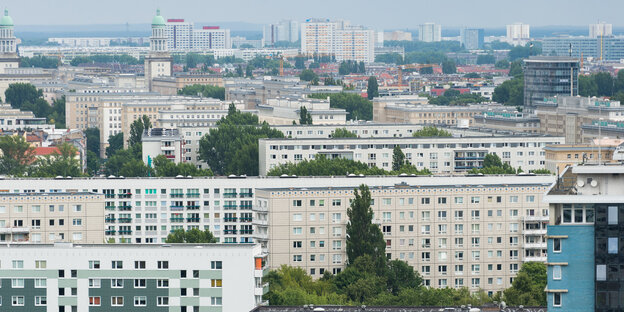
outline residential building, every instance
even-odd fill
[[[460,31],[460,43],[465,49],[470,50],[478,50],[483,49],[484,37],[484,29],[478,28],[480,29],[474,28],[461,28]]]
[[[194,23],[186,21],[183,19],[168,19],[166,24],[167,44],[167,50],[181,52],[198,51],[202,51],[214,49],[231,49],[232,45],[230,37],[230,29],[222,29],[218,26],[204,26],[199,29],[194,29]]]
[[[204,26],[200,29],[194,29],[192,37],[192,49],[198,51],[212,50],[219,49],[232,49],[232,42],[230,36],[230,29],[222,29],[218,26]]]
[[[610,24],[603,22],[597,22],[599,23],[589,25],[589,37],[592,38],[609,37],[613,35],[612,30],[612,24]]]
[[[547,298],[549,311],[616,311],[624,308],[622,301],[618,299],[624,296],[624,290],[619,287],[622,265],[620,246],[624,244],[624,238],[618,230],[624,225],[624,205],[622,201],[624,186],[624,165],[579,165],[568,168],[544,196],[544,201],[549,204],[549,224],[547,228],[548,242]]]
[[[4,94],[10,85],[16,83],[31,83],[35,81],[48,80],[53,80],[55,76],[55,70],[38,68],[25,68],[13,67],[10,59],[6,59],[5,64],[0,58],[0,67],[5,65],[5,68],[1,69],[0,76],[0,94]],[[2,31],[0,25],[0,32]]]
[[[171,51],[175,51],[179,50],[186,51],[190,50],[192,47],[192,39],[194,24],[190,22],[185,22],[184,19],[168,19],[166,25],[167,45],[167,49]]]
[[[141,140],[142,146],[142,161],[149,167],[153,167],[153,161],[157,156],[162,155],[177,164],[183,161],[183,141],[178,129],[151,128],[144,130]]]
[[[515,111],[486,111],[481,114],[476,114],[473,116],[474,122],[474,127],[480,127],[505,131],[515,131],[529,133],[539,133],[540,129],[540,119],[536,116],[522,113]]]
[[[508,41],[512,41],[520,39],[529,39],[530,37],[530,27],[528,24],[518,23],[513,23],[515,24],[506,25],[506,38]]]
[[[4,14],[0,20],[0,74],[5,74],[8,68],[19,68],[19,57],[17,53],[17,46],[16,42],[17,40],[14,33],[14,26],[12,18],[8,14],[8,9],[5,9]]]
[[[523,176],[457,177],[433,177],[407,178],[405,183],[388,186],[378,186],[371,182],[358,179],[370,187],[374,224],[379,226],[386,242],[386,254],[389,259],[403,260],[419,271],[425,286],[440,288],[468,288],[472,291],[485,290],[490,295],[510,287],[522,263],[529,261],[546,262],[545,225],[548,221],[548,206],[540,199],[553,181],[553,176]],[[270,268],[278,268],[283,264],[302,268],[314,278],[321,278],[325,272],[336,274],[347,264],[346,243],[347,208],[353,196],[353,187],[299,187],[257,189],[257,209],[259,218],[267,220],[268,233],[263,239],[267,241]]]
[[[374,62],[375,33],[372,29],[367,29],[361,26],[351,26],[348,22],[342,21],[333,21],[317,19],[309,19],[301,25],[301,53],[309,55],[322,55],[333,56],[338,62],[350,60],[360,62],[370,63]]]
[[[311,160],[322,154],[329,158],[344,158],[365,163],[372,166],[391,171],[393,150],[395,146],[400,146],[406,157],[406,161],[420,169],[427,169],[436,174],[465,172],[473,168],[482,168],[485,155],[493,153],[499,156],[503,162],[516,168],[520,167],[525,171],[545,168],[545,154],[542,148],[547,144],[563,144],[563,138],[537,135],[513,136],[505,136],[445,137],[359,138],[305,139],[259,139],[259,175],[266,175],[269,170],[281,164],[289,163],[297,163],[304,160]]]
[[[177,95],[179,90],[182,90],[184,87],[197,84],[202,85],[209,85],[223,87],[224,85],[223,79],[221,75],[217,74],[193,73],[177,73],[170,77],[159,77],[152,79],[152,90],[162,95]]]
[[[441,308],[451,311],[459,311],[473,309],[480,309],[480,311],[487,311],[490,309],[496,309],[497,305],[493,303],[489,303],[482,306],[474,306],[466,307],[465,305],[455,306],[436,307],[426,306],[412,306],[408,307],[400,306],[366,306],[366,311],[373,312],[439,312]],[[339,305],[311,305],[295,306],[283,306],[271,305],[259,306],[249,312],[309,312],[315,309],[321,309],[326,312],[361,312],[363,307],[355,305],[351,306]],[[527,312],[543,312],[546,307],[523,307],[523,310]]]
[[[283,20],[275,24],[269,24],[264,26],[263,31],[263,38],[265,45],[269,46],[273,46],[275,43],[280,41],[295,42],[299,41],[300,32],[299,21],[293,20]]]
[[[54,43],[64,47],[80,48],[91,47],[110,47],[111,43],[124,44],[132,44],[141,46],[145,44],[149,43],[149,38],[145,37],[52,37],[47,40],[48,43]]]
[[[266,105],[257,105],[259,121],[265,121],[272,125],[288,125],[294,122],[299,122],[300,118],[300,111],[302,107],[306,108],[312,119],[312,124],[324,125],[325,124],[344,125],[346,122],[347,113],[345,109],[330,108],[329,99],[325,100],[321,99],[289,97],[278,97],[276,98],[268,99]]]
[[[150,52],[145,58],[145,77],[147,88],[150,92],[152,89],[152,79],[164,76],[171,76],[173,73],[173,59],[168,51],[168,44],[167,27],[164,19],[160,14],[160,10],[157,10],[156,16],[152,19],[152,34],[150,38]]]
[[[22,190],[18,193],[0,192],[0,242],[9,244],[30,242],[39,243],[68,242],[98,244],[105,242],[104,230],[104,195],[90,192],[38,192],[32,188],[36,185],[31,184],[31,188]]]
[[[410,32],[395,30],[396,31],[388,32],[383,32],[383,41],[412,41],[412,33]]]
[[[0,104],[0,129],[4,131],[9,130],[13,130],[40,129],[47,129],[52,128],[55,126],[47,124],[47,121],[45,117],[38,118],[30,111],[21,111],[21,110],[12,108],[10,104]]]
[[[542,53],[545,55],[568,56],[574,57],[580,59],[592,58],[596,60],[613,61],[619,62],[622,59],[624,59],[624,38],[611,36],[599,36],[594,38],[586,37],[560,37],[544,38],[542,41]]]
[[[537,103],[545,101],[545,99],[560,95],[565,95],[574,96],[578,95],[579,59],[568,57],[534,56],[524,60],[524,112],[530,113],[534,113]]]
[[[441,25],[432,23],[425,23],[418,26],[419,33],[418,34],[418,40],[425,42],[437,42],[441,41]]]
[[[262,303],[262,295],[268,291],[268,286],[262,283],[261,278],[267,273],[263,265],[265,258],[258,245],[193,244],[151,245],[87,244],[56,243],[52,244],[42,244],[6,245],[0,246],[0,260],[3,265],[1,270],[3,309],[9,311],[111,311],[115,310],[176,311],[248,311]]]
[[[617,162],[614,156],[618,147],[623,147],[624,140],[614,139],[596,139],[590,144],[570,144],[548,145],[543,148],[546,153],[546,169],[554,173],[563,173],[566,168],[577,164],[592,163],[598,163],[599,160],[603,164]]]

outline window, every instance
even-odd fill
[[[222,279],[212,279],[211,282],[211,287],[215,287],[218,288],[222,287]]]
[[[12,296],[12,306],[24,306],[24,296]]]
[[[553,306],[557,307],[561,307],[562,303],[562,298],[561,293],[553,293]]]
[[[89,260],[89,269],[100,269],[100,261],[95,260],[91,260],[90,262]]]
[[[596,280],[599,281],[606,281],[606,265],[602,264],[604,265],[597,265],[596,268]]]
[[[144,279],[135,279],[134,282],[134,288],[145,288],[146,286],[146,280]]]
[[[222,304],[222,297],[211,297],[211,305],[216,306],[221,306]]]
[[[157,306],[168,306],[169,302],[169,298],[166,296],[160,296],[158,297],[157,298]]]
[[[47,282],[46,278],[36,278],[34,281],[34,287],[37,288],[46,288],[47,286]]]
[[[463,204],[463,197],[456,197],[454,198],[455,204]]]
[[[101,286],[101,279],[89,279],[89,288],[100,288]]]
[[[123,269],[123,261],[119,261],[113,260],[112,263],[112,269]]]
[[[124,297],[122,296],[114,296],[112,297],[111,298],[111,306],[123,306],[124,304]]]
[[[89,306],[100,306],[101,304],[101,297],[97,296],[92,296],[90,297],[89,298]]]
[[[611,254],[618,254],[618,238],[616,237],[609,237],[607,243],[608,241],[608,253]]]
[[[211,264],[211,269],[215,270],[215,269],[217,270],[221,270],[222,268],[222,262],[220,261],[212,261]]]
[[[135,269],[145,269],[146,267],[146,262],[144,261],[135,261]]]
[[[146,296],[135,296],[134,299],[134,306],[146,306],[146,300],[147,302]]]
[[[124,286],[124,280],[122,279],[111,279],[111,288],[123,288]]]
[[[158,279],[157,282],[157,288],[168,288],[169,286],[169,280],[167,279]]]
[[[169,268],[168,263],[168,261],[157,261],[157,268],[160,269],[167,269]]]
[[[609,206],[608,209],[608,224],[611,225],[617,225],[618,223],[618,207],[616,206]]]
[[[12,279],[12,288],[24,288],[24,279]]]
[[[563,277],[561,277],[562,274],[561,270],[561,266],[560,265],[557,265],[553,266],[553,280],[559,280]]]
[[[15,269],[23,269],[24,267],[23,260],[13,260],[12,263],[12,268]]]
[[[35,263],[35,268],[38,269],[45,269],[47,266],[47,262],[44,260],[36,260]]]

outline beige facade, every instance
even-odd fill
[[[97,244],[105,242],[104,231],[104,195],[100,194],[82,192],[70,193],[34,193],[38,190],[33,189],[29,192],[14,194],[8,192],[11,190],[0,190],[0,242],[21,242],[44,243],[67,242]]]
[[[544,148],[546,160],[545,167],[553,173],[563,173],[566,168],[577,164],[588,163],[597,163],[600,158],[603,163],[609,163],[614,162],[613,157],[616,148],[619,144],[602,144],[599,149],[598,145],[588,144],[563,144],[559,145],[548,145]]]
[[[456,185],[457,178],[448,177],[438,185],[417,185],[400,184],[393,187],[371,187],[375,223],[379,225],[386,241],[386,253],[389,258],[407,261],[423,276],[425,285],[435,287],[469,287],[473,292],[480,288],[494,292],[510,287],[513,279],[524,261],[546,261],[545,226],[548,220],[548,206],[540,200],[550,184],[536,182],[535,177],[506,176],[473,179],[473,184]],[[324,272],[337,273],[346,265],[346,239],[347,209],[353,196],[353,188],[292,188],[288,189],[258,189],[255,222],[264,224],[268,227],[267,241],[270,268],[276,268],[284,264],[303,268],[315,278],[321,277]],[[260,237],[264,232],[258,227]]]
[[[490,108],[486,105],[452,106],[431,105],[423,104],[424,100],[418,99],[413,101],[401,101],[397,102],[384,100],[373,101],[373,121],[381,123],[408,123],[417,124],[440,125],[459,126],[466,127],[474,125],[474,116],[480,114]]]
[[[183,75],[177,75],[173,77],[157,77],[152,80],[152,90],[162,95],[177,95],[177,92],[187,86],[196,84],[201,85],[209,85],[221,87],[224,87],[223,79],[221,75],[199,74],[187,74]]]

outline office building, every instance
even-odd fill
[[[438,137],[420,138],[416,137],[386,138],[381,137],[371,138],[297,139],[259,139],[259,169],[260,175],[266,175],[268,171],[281,164],[289,163],[297,163],[304,160],[311,160],[321,155],[331,158],[344,158],[365,163],[371,167],[376,167],[391,171],[393,150],[395,146],[400,146],[405,154],[408,162],[420,169],[427,169],[436,174],[465,172],[473,168],[482,168],[484,156],[490,153],[496,153],[502,161],[516,168],[520,167],[525,171],[540,169],[544,168],[545,162],[543,147],[547,144],[563,144],[563,137],[535,136],[525,136],[487,136],[465,137]]]
[[[299,40],[300,32],[299,22],[294,20],[283,20],[275,24],[268,24],[263,27],[263,38],[265,45],[269,46],[273,46],[276,42],[283,41],[292,42],[296,42]]]
[[[530,25],[521,23],[513,23],[515,24],[506,25],[506,38],[508,41],[512,41],[522,39],[529,39],[530,37]]]
[[[578,92],[579,59],[568,57],[542,56],[536,57],[534,56],[524,60],[524,112],[530,113],[534,113],[537,103],[545,101],[545,99],[560,95],[576,96]]]
[[[624,38],[620,37],[606,36],[601,38],[600,36],[596,38],[582,37],[560,37],[544,38],[542,41],[542,51],[543,55],[565,56],[571,56],[580,59],[592,58],[596,60],[613,61],[619,62],[622,59],[624,59]]]
[[[419,31],[418,36],[419,41],[428,42],[437,42],[441,41],[441,25],[432,23],[425,23],[418,26]]]
[[[150,38],[150,52],[145,58],[145,77],[147,89],[151,91],[152,89],[152,79],[164,76],[171,76],[173,72],[173,59],[168,52],[167,35],[167,27],[164,19],[160,14],[160,10],[157,10],[156,16],[152,19],[152,34]]]
[[[260,281],[266,272],[263,265],[265,258],[259,246],[245,245],[190,244],[168,245],[153,245],[83,244],[57,243],[32,245],[28,244],[0,246],[0,253],[2,289],[2,308],[6,311],[27,311],[31,312],[46,311],[157,311],[248,311],[262,303],[262,296],[269,288]]]
[[[322,125],[327,124],[342,125],[346,124],[347,114],[346,110],[337,108],[330,108],[329,99],[318,99],[294,97],[278,97],[276,98],[268,99],[266,104],[262,105],[257,105],[257,112],[260,122],[266,121],[269,125],[290,125],[294,122],[299,122],[301,108],[305,107],[307,111],[312,119],[312,124],[317,124]]]
[[[460,43],[465,49],[470,50],[479,50],[483,48],[484,38],[484,29],[470,28],[462,28],[460,31]]]
[[[600,22],[598,23],[589,25],[589,37],[592,38],[609,37],[613,35],[612,32],[612,24],[609,24],[604,22]]]
[[[177,73],[173,76],[169,77],[159,77],[152,79],[152,91],[164,95],[177,95],[179,90],[182,90],[184,87],[196,84],[203,85],[209,85],[222,87],[224,86],[223,77],[219,74],[195,73]]]
[[[580,165],[568,168],[552,187],[544,197],[544,201],[549,204],[550,218],[547,230],[548,245],[547,298],[549,311],[618,311],[624,309],[624,305],[620,299],[624,297],[624,289],[620,287],[621,282],[622,254],[621,250],[624,240],[620,230],[624,224],[624,205],[622,201],[624,186],[624,165]]]
[[[168,19],[166,25],[167,45],[167,49],[171,51],[182,50],[187,50],[191,49],[192,45],[191,40],[194,26],[192,22],[187,22],[183,19]]]
[[[372,29],[367,29],[361,26],[351,26],[348,22],[342,21],[334,21],[315,19],[309,19],[301,25],[301,53],[308,55],[318,55],[333,56],[339,62],[348,60],[369,63],[374,62],[375,33]]]
[[[17,46],[16,42],[17,40],[14,33],[14,26],[12,18],[8,15],[8,11],[9,10],[5,9],[4,14],[0,20],[0,74],[5,74],[9,68],[19,68],[19,57],[17,53]]]
[[[529,176],[465,177],[429,177],[407,178],[404,183],[388,186],[378,186],[371,182],[355,178],[370,187],[375,224],[379,226],[386,242],[386,252],[388,259],[404,260],[422,275],[424,285],[437,288],[469,288],[472,292],[482,289],[492,294],[509,287],[522,264],[528,261],[546,262],[545,225],[548,220],[548,206],[540,199],[553,181],[553,176]],[[300,267],[315,278],[321,278],[325,272],[336,274],[347,264],[346,241],[347,208],[353,196],[353,187],[300,187],[257,189],[258,214],[265,214],[268,221],[268,235],[269,267],[276,268],[285,265]]]

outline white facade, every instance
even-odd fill
[[[264,26],[263,31],[263,38],[266,45],[272,45],[279,41],[295,42],[299,40],[300,30],[299,26],[299,22],[294,20],[283,20],[275,24],[269,24]]]
[[[168,19],[166,25],[167,44],[167,48],[172,51],[179,50],[187,50],[191,49],[192,45],[191,41],[193,30],[193,23],[189,22],[185,22],[184,19]]]
[[[419,32],[418,37],[419,41],[428,42],[438,42],[442,40],[441,33],[441,25],[432,23],[426,23],[418,26]]]
[[[221,29],[218,27],[214,27],[208,26],[201,29],[197,29],[193,30],[192,41],[192,50],[206,50],[215,49],[219,50],[224,49],[232,49],[232,43],[229,29]]]
[[[607,36],[612,36],[612,24],[609,24],[604,22],[600,22],[598,23],[589,25],[589,37],[592,38],[599,38],[602,36],[606,37]]]
[[[521,23],[515,23],[510,25],[506,25],[506,38],[508,41],[512,41],[524,39],[529,39],[530,37],[530,25]]]
[[[151,128],[144,131],[141,139],[142,145],[142,159],[144,163],[150,167],[154,168],[153,161],[158,155],[163,155],[168,159],[177,164],[183,161],[183,143],[182,138],[179,133],[178,129]]]
[[[59,244],[0,246],[0,261],[3,265],[0,275],[1,279],[13,279],[12,283],[3,286],[5,296],[2,301],[3,309],[10,310],[44,309],[38,311],[59,311],[59,307],[63,307],[63,311],[86,311],[143,309],[147,311],[180,311],[182,306],[188,311],[249,311],[262,302],[263,286],[261,279],[265,272],[261,264],[264,258],[258,245],[183,244],[177,245],[121,245],[109,244],[79,245],[67,243]],[[21,286],[18,292],[12,293],[17,287],[10,284]]]
[[[521,167],[525,171],[543,169],[545,165],[545,153],[542,148],[548,144],[564,144],[564,138],[560,137],[534,136],[504,136],[476,137],[390,138],[347,138],[325,139],[259,139],[259,175],[266,175],[269,170],[281,164],[298,162],[313,159],[318,155],[324,155],[330,158],[340,157],[362,162],[386,170],[391,170],[394,145],[400,146],[405,154],[406,160],[419,169],[428,169],[433,173],[446,173],[465,172],[474,167],[479,168],[483,166],[483,159],[487,153],[492,153],[498,155],[504,163],[508,164],[515,168]]]
[[[301,53],[309,55],[318,54],[316,55],[334,56],[338,62],[348,60],[369,63],[374,62],[375,32],[372,30],[357,26],[350,26],[347,22],[341,21],[318,20],[312,19],[301,24]]]
[[[312,123],[320,125],[326,124],[343,125],[346,123],[346,118],[347,112],[343,109],[330,108],[329,100],[314,99],[306,98],[279,98],[268,99],[266,105],[257,105],[259,121],[266,121],[270,124],[275,125],[279,125],[292,124],[292,121],[299,122],[300,118],[300,108],[305,106],[312,119]]]

